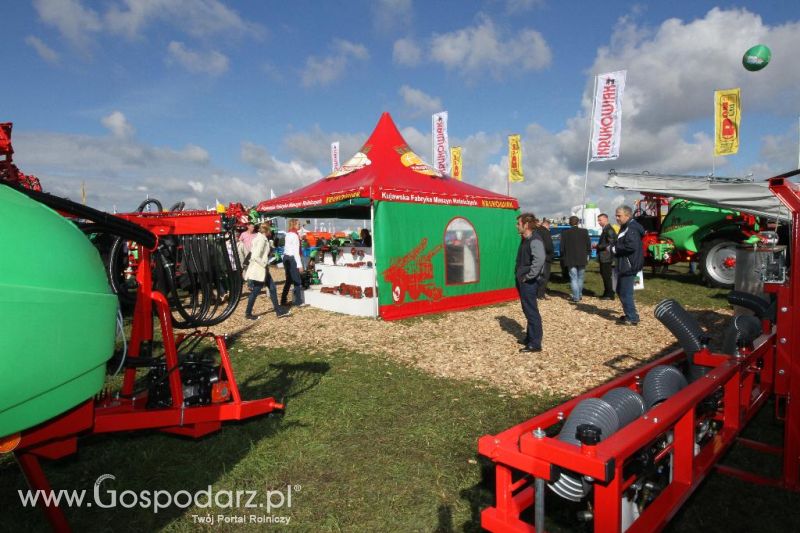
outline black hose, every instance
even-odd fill
[[[729,293],[727,299],[730,304],[739,306],[754,312],[759,319],[766,319],[774,322],[776,318],[776,306],[775,302],[769,302],[760,297],[750,293],[734,290]]]
[[[136,210],[138,212],[143,212],[146,207],[151,204],[155,205],[157,209],[157,212],[162,212],[162,205],[159,200],[152,198],[154,199],[148,199],[139,204]]]
[[[0,184],[7,186],[41,203],[58,211],[64,212],[79,218],[89,220],[107,229],[111,233],[139,243],[150,249],[155,248],[157,240],[155,235],[145,228],[111,214],[47,193],[31,190],[12,183],[0,180]]]
[[[184,210],[185,206],[185,202],[181,201],[179,201],[172,205],[168,210],[168,211],[173,212],[179,212]]]
[[[760,336],[762,331],[761,320],[755,316],[743,315],[733,317],[724,335],[721,353],[731,355],[735,355],[739,346],[751,346],[753,341]]]

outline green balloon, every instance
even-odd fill
[[[771,51],[767,46],[760,44],[749,48],[745,53],[742,59],[742,63],[745,69],[749,71],[758,71],[766,67],[769,63],[771,59]]]

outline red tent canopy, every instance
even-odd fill
[[[338,210],[360,206],[368,206],[371,201],[409,202],[436,205],[453,205],[518,209],[517,199],[464,183],[442,174],[422,161],[411,149],[399,132],[389,113],[383,113],[372,134],[356,155],[328,176],[294,192],[259,203],[257,211],[273,214],[296,212],[312,212],[321,217]]]

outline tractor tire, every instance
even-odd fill
[[[735,261],[737,242],[730,238],[718,238],[703,242],[699,254],[699,265],[703,280],[711,287],[731,289],[734,287],[735,277]],[[733,266],[729,266],[731,257],[734,261]]]

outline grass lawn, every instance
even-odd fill
[[[273,510],[272,514],[290,518],[289,529],[301,531],[479,531],[479,511],[493,502],[492,468],[476,454],[478,438],[484,434],[498,432],[539,413],[566,398],[528,396],[515,398],[485,385],[436,377],[380,357],[297,346],[295,350],[247,350],[231,339],[230,346],[238,381],[245,397],[286,396],[288,409],[284,417],[266,417],[226,426],[219,432],[198,441],[150,432],[111,435],[82,439],[78,454],[60,461],[42,462],[54,488],[92,490],[97,477],[112,473],[117,479],[103,482],[103,490],[200,491],[211,485],[213,491],[258,490],[257,503],[267,502],[266,491],[292,489],[292,506]],[[668,527],[668,531],[797,531],[800,527],[800,507],[796,495],[712,474]],[[188,531],[212,527],[199,525],[193,515],[247,516],[252,512],[243,508],[180,509],[173,507],[154,514],[151,509],[99,509],[95,506],[65,510],[75,531]],[[0,525],[2,531],[39,531],[47,528],[40,511],[21,507],[17,493],[26,484],[11,458],[0,455],[0,508],[6,511]],[[719,291],[686,282],[687,275],[679,271],[664,278],[646,278],[646,290],[636,294],[644,302],[672,296],[692,308],[717,308],[726,305]],[[748,429],[749,436],[780,444],[782,431],[774,422],[768,405]],[[581,528],[551,492],[546,497],[557,519],[548,525],[555,532]],[[776,473],[777,463],[764,465],[761,457],[736,447],[725,462]],[[588,290],[598,290],[599,277],[591,272],[587,277]],[[554,291],[569,291],[556,272],[552,285]],[[242,526],[223,524],[221,530],[238,530]],[[249,525],[249,530],[283,526]]]

